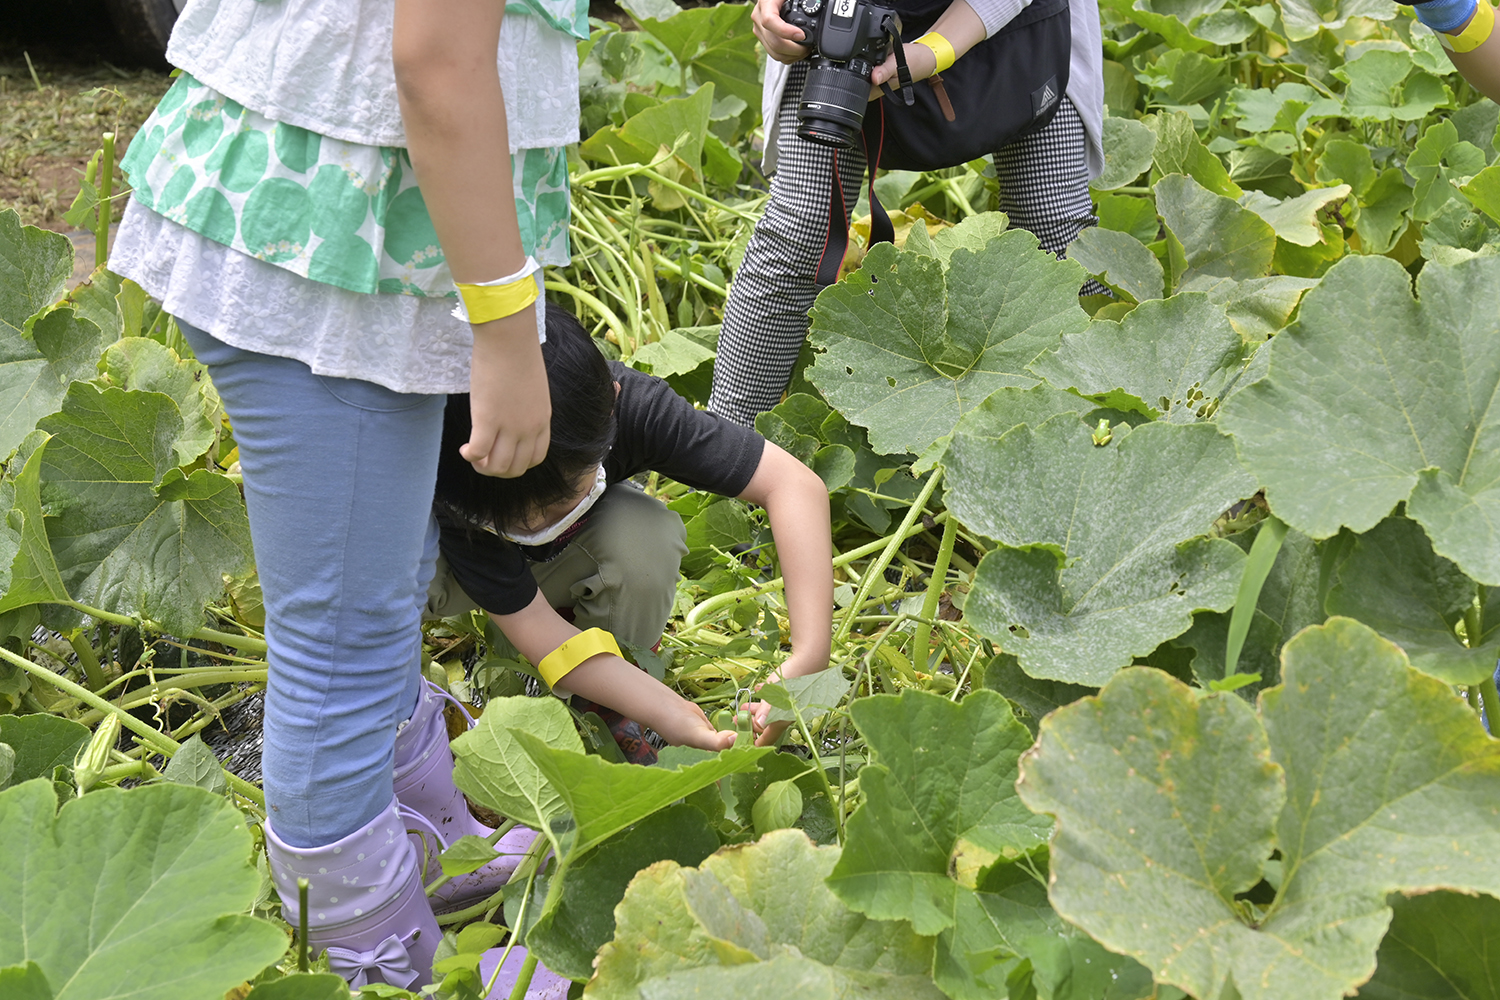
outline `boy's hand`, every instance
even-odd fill
[[[700,706],[679,697],[676,704],[664,715],[659,724],[653,722],[653,727],[669,744],[688,746],[713,752],[729,749],[734,746],[737,734],[732,730],[716,730]]]
[[[474,326],[470,397],[472,430],[469,442],[460,448],[460,453],[481,474],[506,478],[516,478],[545,458],[550,440],[550,397],[545,368],[537,338],[535,313],[530,307],[511,316]]]

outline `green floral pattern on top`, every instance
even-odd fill
[[[138,134],[121,165],[139,202],[167,218],[221,244],[313,280],[357,292],[377,292],[423,296],[452,296],[456,291],[405,149],[348,143],[263,117],[185,74],[172,86]],[[512,157],[516,207],[523,247],[543,264],[564,265],[569,261],[568,227],[570,205],[564,148],[519,149]]]

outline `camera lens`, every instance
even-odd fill
[[[805,140],[842,149],[851,149],[855,147],[868,101],[870,85],[868,72],[862,75],[851,70],[844,64],[817,59],[809,70],[798,111],[799,125],[796,133]]]

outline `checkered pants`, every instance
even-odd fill
[[[820,289],[814,281],[825,238],[835,157],[832,149],[799,138],[795,131],[797,109],[807,72],[805,62],[792,68],[781,104],[777,168],[766,213],[757,224],[731,288],[718,343],[709,411],[746,426],[752,426],[756,415],[777,405],[786,389],[808,329],[808,312]],[[1000,209],[1008,215],[1011,227],[1026,229],[1038,237],[1041,248],[1060,256],[1082,229],[1097,223],[1089,196],[1084,125],[1070,99],[1064,98],[1048,126],[995,152],[994,158],[1000,185]],[[862,152],[839,151],[836,161],[847,207],[856,204],[867,166]],[[1083,292],[1104,291],[1091,281]]]

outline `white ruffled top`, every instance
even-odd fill
[[[406,146],[392,60],[393,2],[385,0],[189,0],[175,26],[167,53],[168,60],[218,92],[262,115],[344,141],[377,146]],[[509,3],[502,26],[497,62],[505,97],[511,150],[563,146],[579,142],[579,83],[576,41],[522,4]]]

